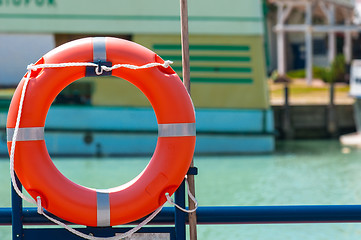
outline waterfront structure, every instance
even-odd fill
[[[274,135],[273,118],[269,103],[266,76],[263,1],[242,1],[228,0],[223,2],[202,0],[189,3],[190,60],[191,66],[192,98],[197,111],[197,124],[198,138],[196,151],[200,153],[213,152],[268,152],[274,150]],[[0,31],[4,33],[32,33],[50,34],[54,36],[55,46],[80,37],[105,35],[119,37],[131,40],[143,45],[157,53],[164,59],[174,61],[172,67],[181,77],[181,59],[179,13],[177,2],[151,1],[131,1],[126,4],[113,0],[105,3],[94,1],[47,0],[49,1],[4,1],[0,3]],[[87,78],[80,80],[66,88],[58,97],[47,118],[47,142],[50,152],[57,154],[73,153],[78,154],[111,154],[136,152],[140,153],[153,151],[156,137],[151,137],[150,143],[141,144],[143,150],[128,148],[130,131],[143,139],[147,139],[157,132],[154,114],[146,98],[133,86],[127,82],[111,78]],[[99,115],[107,119],[107,126],[99,126]],[[119,118],[126,122],[120,127]],[[64,114],[69,122],[65,123]],[[73,148],[75,144],[79,150]]]
[[[277,53],[271,51],[271,55],[277,56],[277,71],[280,76],[285,76],[287,71],[287,65],[293,62],[293,69],[302,68],[306,68],[306,75],[307,83],[310,85],[313,77],[312,68],[313,65],[328,65],[334,60],[337,53],[337,42],[336,35],[340,32],[343,36],[343,42],[341,51],[344,55],[347,64],[350,64],[352,59],[352,34],[360,32],[361,27],[353,23],[355,4],[355,0],[270,0],[269,2],[275,4],[277,8],[276,12],[275,21],[270,25],[275,25],[274,30],[277,36],[276,42],[277,48]],[[288,45],[286,38],[288,32]],[[286,51],[291,48],[293,51]]]

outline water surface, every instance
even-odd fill
[[[199,174],[196,178],[196,195],[201,206],[211,206],[286,205],[325,204],[361,204],[361,150],[346,148],[339,145],[338,141],[298,141],[278,142],[276,153],[268,155],[210,156],[195,156],[195,163],[199,170]],[[292,239],[298,240],[309,239],[315,240],[328,239],[336,239],[345,240],[361,238],[361,224],[300,224],[240,225],[226,225],[198,226],[199,240],[207,239],[253,239],[267,240]],[[65,176],[78,183],[89,187],[100,188],[107,188],[117,186],[130,180],[143,170],[150,159],[144,157],[126,158],[54,158],[54,163]],[[7,159],[0,159],[0,206],[10,206],[10,195],[9,164]],[[11,239],[9,227],[0,227],[0,239]]]

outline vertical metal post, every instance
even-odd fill
[[[176,240],[186,240],[186,213],[179,209],[175,207],[175,224]],[[179,187],[175,193],[175,201],[180,207],[185,208],[185,184],[184,179],[182,183]]]
[[[183,66],[182,70],[183,82],[189,94],[190,94],[191,90],[190,89],[190,73],[189,52],[189,42],[188,21],[188,11],[187,0],[180,0],[181,18],[181,35],[182,55],[182,66]]]
[[[291,122],[291,118],[289,100],[289,87],[288,83],[285,83],[284,86],[284,99],[283,118],[283,131],[286,139],[292,139],[293,137],[293,131]]]
[[[354,119],[356,127],[356,129],[357,133],[361,133],[361,98],[355,98],[355,101],[353,105],[354,113]]]
[[[191,94],[190,71],[189,48],[189,42],[188,19],[188,9],[187,0],[180,0],[181,20],[181,34],[182,56],[182,70],[183,82],[190,96]],[[197,223],[196,212],[189,213],[190,240],[197,240]],[[195,186],[194,175],[188,175],[189,189],[193,196],[195,196]],[[188,199],[189,209],[194,209],[195,205],[193,201],[189,198]],[[194,163],[192,159],[190,167],[194,167]]]
[[[330,100],[329,104],[327,108],[328,112],[328,116],[327,121],[328,121],[327,126],[328,134],[332,137],[337,137],[338,128],[336,118],[335,108],[334,101],[334,82],[330,82]]]
[[[14,188],[12,184],[11,186],[11,190],[12,212],[12,239],[15,240],[22,240],[23,238],[23,232],[22,213],[22,201],[21,197],[19,197]],[[22,189],[22,186],[19,180],[15,174],[15,180],[20,190]]]

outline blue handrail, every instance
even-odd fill
[[[262,224],[289,223],[331,223],[361,222],[361,205],[292,205],[290,206],[217,206],[199,207],[197,211],[197,222],[200,224]],[[36,225],[53,224],[44,217],[38,214],[36,208],[23,208],[23,224],[28,225]],[[152,221],[150,224],[169,224],[174,223],[174,207],[165,207]],[[0,225],[11,225],[11,208],[0,208]]]

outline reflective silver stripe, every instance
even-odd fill
[[[158,136],[161,137],[168,137],[187,136],[196,136],[196,124],[194,123],[175,123],[173,124],[158,124]]]
[[[18,131],[17,137],[17,141],[29,141],[44,140],[44,127],[31,127],[27,128],[19,128]],[[7,141],[12,141],[15,129],[16,128],[7,128]]]
[[[110,208],[109,197],[109,193],[97,191],[97,226],[110,226]]]
[[[93,61],[95,62],[100,60],[101,61],[107,61],[106,50],[106,48],[105,37],[97,37],[93,38]]]

